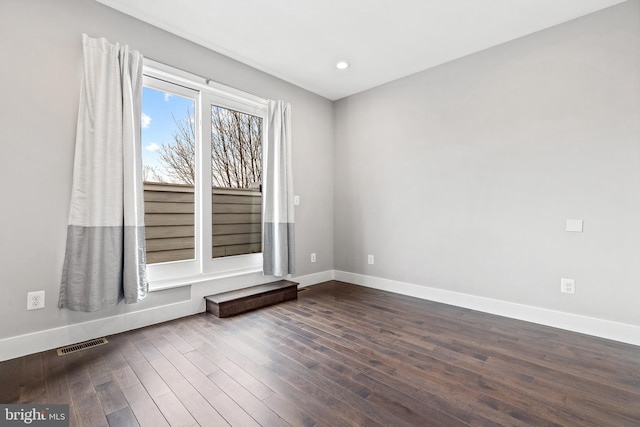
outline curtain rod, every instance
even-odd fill
[[[170,65],[164,63],[155,59],[143,55],[143,58],[154,62],[163,66],[169,67],[180,71],[186,73],[190,74],[196,77],[198,77],[204,80],[207,85],[212,81],[216,83],[223,84],[216,81],[211,78],[202,76],[191,71],[185,69]],[[239,90],[240,89],[234,88],[235,89]]]
[[[220,88],[215,88],[215,84],[239,93],[246,97],[254,99],[259,102],[264,103],[268,101],[268,98],[264,98],[260,96],[247,92],[234,86],[219,82],[209,77],[205,77],[187,70],[181,68],[166,64],[160,61],[158,61],[150,57],[142,57],[158,65],[150,64],[148,65],[152,68],[156,67],[173,69],[181,72],[204,80],[206,86],[210,86],[210,83],[214,83],[212,89],[216,89],[220,90]]]

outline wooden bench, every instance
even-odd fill
[[[232,316],[241,313],[297,298],[297,289],[298,283],[284,280],[260,285],[213,295],[205,297],[206,303],[206,311],[220,318]]]

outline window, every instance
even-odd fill
[[[194,113],[198,98],[197,92],[156,80],[148,79],[143,89],[142,100],[142,148],[145,215],[145,228],[148,264],[195,259],[195,200],[194,193],[196,156],[195,152],[196,132]]]
[[[263,118],[215,105],[211,105],[211,171],[213,207],[212,221],[213,231],[213,258],[261,252],[262,234],[262,198],[261,192],[262,170],[262,150]]]
[[[205,82],[201,78],[148,61],[154,65],[145,67],[142,98],[142,150],[148,275],[152,283],[180,283],[205,278],[260,270],[262,262],[262,149],[265,133],[267,101],[224,86]]]

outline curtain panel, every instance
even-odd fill
[[[110,44],[105,38],[95,39],[83,34],[84,71],[78,117],[72,190],[66,248],[58,307],[80,311],[95,311],[114,306],[124,299],[126,303],[135,303],[145,298],[148,293],[148,282],[146,277],[143,192],[141,173],[140,127],[143,57],[139,53],[119,44]]]
[[[289,103],[270,100],[268,107],[268,135],[267,142],[264,152],[264,180],[263,245],[263,274],[282,277],[295,272],[295,249],[294,245],[295,237],[294,229],[293,184],[291,150],[291,107]]]

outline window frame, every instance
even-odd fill
[[[262,272],[262,252],[256,253],[216,258],[212,258],[212,192],[204,189],[212,188],[211,165],[211,139],[204,136],[211,135],[211,110],[209,106],[214,105],[262,118],[263,127],[262,132],[263,154],[268,132],[268,123],[267,116],[268,100],[256,96],[245,92],[148,59],[144,59],[143,74],[143,86],[195,99],[194,113],[196,142],[196,172],[194,194],[195,211],[194,226],[194,251],[195,259],[174,261],[147,265],[147,272],[151,291],[159,290],[227,277]],[[197,94],[194,98],[185,94]]]

